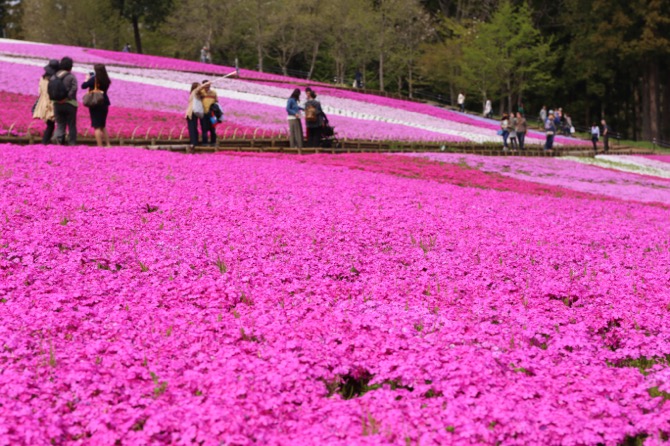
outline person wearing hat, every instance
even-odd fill
[[[49,97],[48,88],[49,79],[59,71],[60,65],[58,60],[52,59],[44,68],[44,73],[39,81],[38,96],[33,108],[33,118],[42,120],[46,123],[46,128],[43,134],[42,144],[49,144],[53,137],[55,126],[55,120],[53,104]]]

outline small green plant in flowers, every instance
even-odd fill
[[[153,394],[154,398],[156,398],[160,396],[166,392],[168,384],[166,381],[161,381],[158,377],[154,372],[150,372],[150,375],[154,385]]]

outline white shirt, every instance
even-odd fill
[[[591,135],[599,137],[600,135],[600,130],[598,126],[594,126],[592,127],[591,128]]]
[[[465,99],[465,96],[463,94],[459,94],[458,99],[458,103],[459,105],[464,103]]]

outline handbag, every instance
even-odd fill
[[[86,93],[83,97],[82,102],[84,106],[89,107],[94,107],[100,105],[104,103],[104,92],[100,90],[99,91],[97,79],[95,79],[94,89]]]
[[[204,109],[204,107],[201,99],[197,97],[196,96],[193,100],[192,112],[195,116],[199,118],[203,118],[205,114]]]

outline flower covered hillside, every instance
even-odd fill
[[[336,167],[320,157],[206,155],[195,156],[122,148],[110,149],[0,146],[0,445],[148,444],[263,445],[310,444],[511,444],[615,445],[634,438],[658,445],[670,432],[668,359],[670,354],[668,207],[562,190],[557,186],[523,186],[523,180],[501,176],[489,181],[465,166],[450,165],[446,175],[439,178],[440,163],[397,156],[372,155]],[[392,158],[393,169],[369,171],[374,156],[380,164]]]

